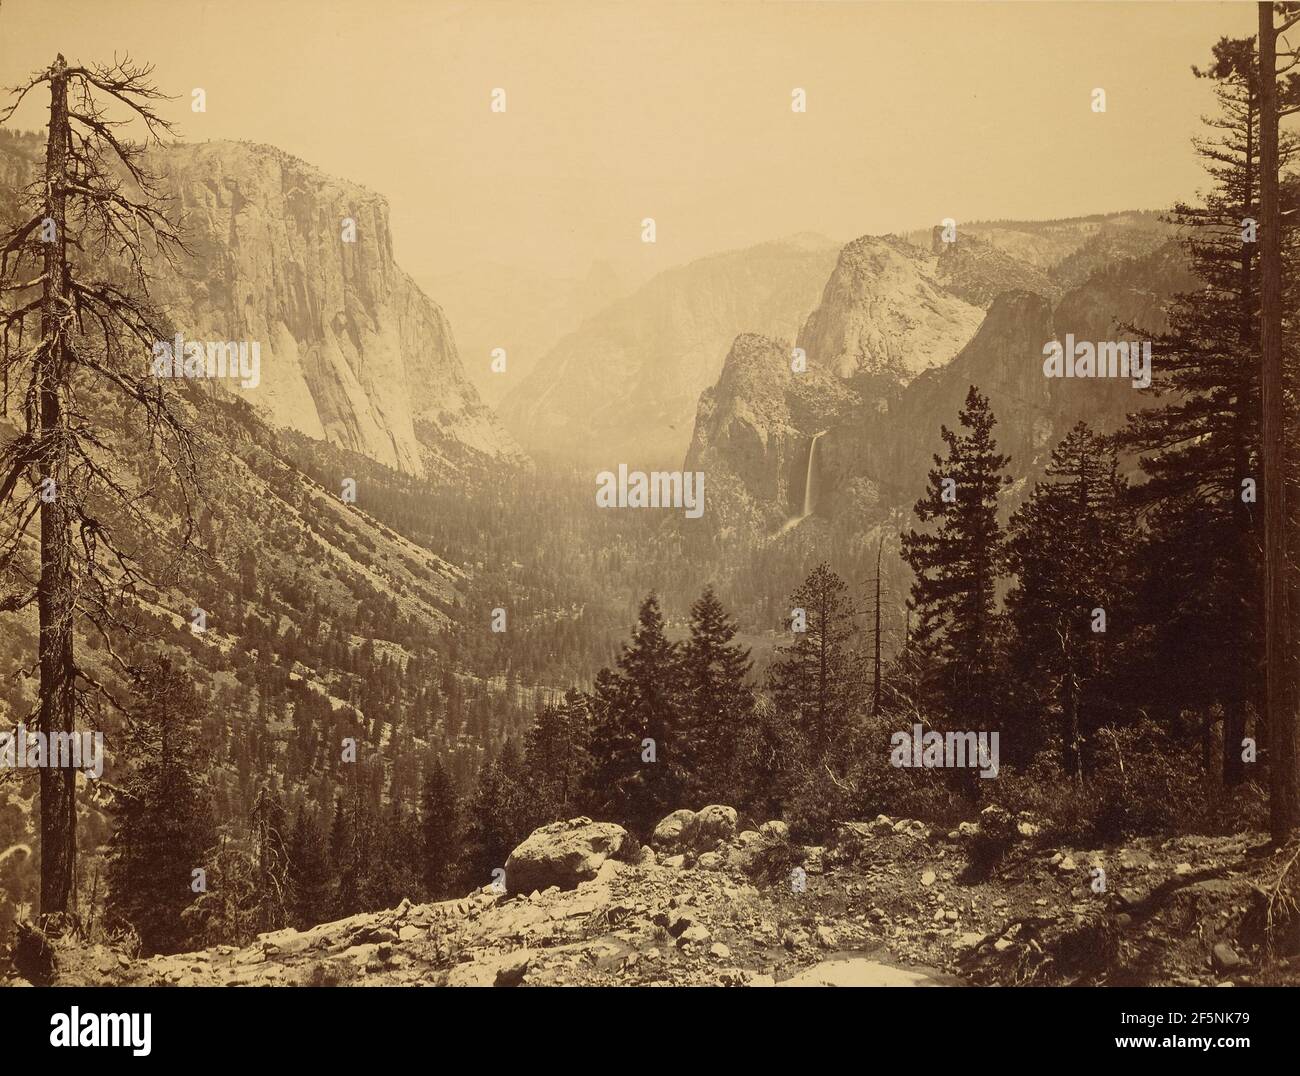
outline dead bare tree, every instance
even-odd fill
[[[14,91],[0,121],[8,121],[28,94],[45,85],[50,94],[45,162],[24,194],[20,222],[0,236],[0,414],[19,411],[18,431],[0,450],[0,612],[16,612],[35,602],[38,608],[39,731],[48,735],[73,732],[79,713],[88,718],[112,694],[74,655],[74,625],[99,632],[110,661],[128,675],[133,671],[114,648],[112,631],[131,627],[121,612],[139,583],[154,583],[140,554],[147,543],[183,554],[195,532],[191,507],[199,489],[196,433],[184,403],[166,381],[149,376],[152,344],[166,336],[162,317],[148,301],[150,266],[186,251],[143,154],[172,129],[155,108],[165,98],[151,81],[152,67],[114,58],[112,65],[70,66],[61,56]],[[58,930],[73,907],[76,854],[75,769],[46,766],[40,772],[41,918],[46,930]],[[138,425],[130,431],[130,451],[159,463],[148,479],[133,480],[112,462],[115,441],[104,419],[113,404]],[[159,534],[158,516],[144,509],[156,496],[155,477],[179,493],[183,521],[180,538]],[[39,520],[39,552],[33,569],[28,530]],[[143,138],[131,139],[130,128],[143,128]]]

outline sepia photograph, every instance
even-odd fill
[[[486,1012],[477,987],[560,988],[549,1028],[581,997],[619,1023],[639,988],[769,988],[726,995],[747,1020],[800,1011],[791,987],[853,988],[883,1029],[923,1004],[937,1021],[1015,1017],[1052,1050],[1068,1034],[1104,1053],[1249,1051],[1286,1032],[1300,949],[1300,3],[1085,0],[0,0],[0,978],[32,1049],[180,1058],[215,1027],[256,1027],[269,1003],[313,1021],[424,1019],[424,986],[470,1021]]]

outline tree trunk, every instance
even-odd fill
[[[874,605],[874,639],[873,684],[871,711],[873,716],[879,713],[881,689],[881,564],[883,552],[883,534],[879,541],[876,569]]]
[[[1278,158],[1278,111],[1276,81],[1276,41],[1271,2],[1259,2],[1258,55],[1260,81],[1261,311],[1260,315],[1264,526],[1265,621],[1265,709],[1269,732],[1270,816],[1272,837],[1277,844],[1287,840],[1298,819],[1296,779],[1296,730],[1290,690],[1289,663],[1293,660],[1289,640],[1286,550],[1287,546],[1284,462],[1285,440],[1281,336],[1281,251]]]
[[[1235,666],[1230,673],[1223,700],[1223,727],[1221,761],[1221,779],[1224,787],[1235,787],[1245,779],[1245,765],[1242,758],[1243,741],[1247,731],[1247,711],[1259,665]],[[1248,610],[1240,628],[1262,638],[1263,608],[1260,599],[1260,579],[1254,567],[1253,513],[1240,494],[1234,491],[1232,516],[1236,543],[1233,586],[1243,607]],[[1250,446],[1248,382],[1244,370],[1234,402],[1233,431],[1234,476],[1238,482],[1248,474]],[[1256,310],[1256,298],[1252,280],[1252,243],[1241,242],[1239,274],[1242,314],[1240,341],[1247,352],[1255,340],[1250,326]],[[1254,215],[1254,178],[1253,163],[1255,147],[1254,100],[1248,97],[1246,112],[1245,185],[1240,215],[1243,220]]]
[[[66,180],[69,140],[66,65],[60,55],[51,80],[51,106],[47,150],[46,210],[56,232],[46,245],[40,350],[36,379],[39,402],[40,441],[45,452],[40,465],[43,498],[40,513],[41,574],[38,589],[40,690],[39,731],[46,736],[47,765],[40,770],[41,868],[40,913],[47,925],[55,925],[49,917],[68,912],[73,896],[76,845],[75,768],[52,765],[55,736],[73,732],[75,716],[75,670],[73,658],[74,593],[70,561],[71,521],[64,485],[67,478],[67,451],[61,393],[67,372],[65,334],[70,314],[67,279],[65,224]]]

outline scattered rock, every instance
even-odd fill
[[[678,937],[677,942],[679,946],[691,944],[703,944],[711,940],[712,934],[701,922],[694,922],[683,931]]]
[[[1040,836],[1041,828],[1038,823],[1025,819],[1019,819],[1016,823],[1016,830],[1019,836],[1023,838],[1030,839]]]
[[[1211,963],[1215,970],[1221,973],[1227,973],[1238,969],[1245,963],[1232,946],[1225,942],[1218,942],[1213,946],[1211,954]]]

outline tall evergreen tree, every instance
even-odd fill
[[[454,884],[454,871],[460,852],[459,833],[460,829],[459,804],[451,777],[440,760],[434,760],[426,771],[422,787],[420,819],[424,883],[429,896],[434,899],[441,899],[452,892]]]
[[[651,594],[642,602],[633,636],[618,659],[617,671],[603,670],[597,677],[593,699],[593,765],[589,785],[595,809],[604,811],[644,832],[666,813],[678,807],[686,788],[679,648],[667,638],[656,595]]]
[[[732,802],[737,788],[733,764],[736,744],[753,714],[754,696],[748,682],[752,665],[748,650],[735,643],[736,626],[709,585],[691,608],[690,637],[681,651],[681,673],[684,713],[685,769],[689,770],[689,788],[698,808],[710,803]]]
[[[300,805],[296,814],[289,847],[291,910],[292,924],[300,930],[328,920],[331,909],[332,874],[330,866],[327,840],[317,815],[308,811],[305,805]]]
[[[525,771],[539,817],[548,821],[571,817],[580,812],[578,808],[590,765],[588,747],[590,716],[586,698],[571,688],[560,704],[543,707],[527,736],[525,751]]]
[[[1104,684],[1115,651],[1110,630],[1119,618],[1123,579],[1138,522],[1126,502],[1126,483],[1120,475],[1116,451],[1081,421],[1055,446],[1045,476],[1010,521],[1007,544],[1009,567],[1018,580],[1006,597],[1011,630],[1010,658],[1013,674],[1011,685],[1024,700],[1012,758],[1024,762],[1041,745],[1043,730],[1032,725],[1046,698],[1054,699],[1059,719],[1063,768],[1072,777],[1079,777],[1080,749],[1086,737],[1100,722],[1098,684]]]
[[[215,841],[196,732],[202,706],[189,680],[160,659],[147,666],[137,687],[123,739],[126,776],[119,783],[121,809],[108,851],[106,908],[109,919],[130,924],[139,935],[144,953],[171,952],[184,949],[191,936],[180,914],[193,899],[192,871],[207,867],[207,853]]]
[[[1199,205],[1180,203],[1172,211],[1191,270],[1204,286],[1177,297],[1168,310],[1168,331],[1153,336],[1154,368],[1151,390],[1157,405],[1133,414],[1121,442],[1140,453],[1146,481],[1134,489],[1152,524],[1152,546],[1161,556],[1148,558],[1143,604],[1160,660],[1143,702],[1170,724],[1183,712],[1222,709],[1222,776],[1229,786],[1243,779],[1241,750],[1250,708],[1262,702],[1263,573],[1261,555],[1262,490],[1260,367],[1258,357],[1258,313],[1260,301],[1262,99],[1253,38],[1224,39],[1215,44],[1212,65],[1195,73],[1213,81],[1219,111],[1205,120],[1211,134],[1194,142],[1211,183]],[[1292,160],[1298,146],[1294,136],[1276,137],[1278,164]],[[1198,579],[1194,601],[1182,588]],[[1293,242],[1287,239],[1288,261],[1294,262]]]
[[[528,836],[536,823],[535,809],[528,792],[521,750],[515,740],[506,740],[496,756],[483,766],[468,809],[466,839],[465,884],[476,888],[493,882],[493,871],[504,866],[511,851]]]
[[[1284,266],[1280,175],[1283,164],[1279,126],[1282,116],[1300,111],[1300,76],[1291,70],[1300,59],[1293,51],[1281,71],[1290,73],[1281,87],[1278,82],[1277,40],[1300,22],[1300,4],[1261,2],[1258,6],[1258,75],[1260,84],[1261,172],[1261,263],[1260,342],[1262,439],[1261,482],[1264,503],[1263,562],[1264,661],[1265,665],[1264,708],[1269,736],[1270,790],[1270,828],[1275,845],[1282,846],[1300,824],[1300,761],[1297,757],[1298,660],[1295,652],[1299,595],[1293,586],[1300,566],[1287,560],[1300,550],[1300,539],[1294,534],[1299,522],[1288,514],[1287,497],[1300,491],[1300,479],[1286,475],[1288,410],[1283,334],[1286,311],[1294,309],[1294,297],[1283,285],[1288,275]],[[1275,8],[1282,14],[1283,22],[1274,23]],[[1296,403],[1293,397],[1290,409],[1294,415]],[[1295,374],[1290,387],[1294,398]]]
[[[903,537],[902,554],[913,570],[912,604],[920,616],[913,640],[927,658],[935,702],[947,722],[961,717],[978,730],[992,730],[997,632],[995,590],[1002,553],[1002,532],[997,517],[999,491],[1012,480],[1002,472],[1010,458],[997,453],[992,430],[997,425],[986,398],[972,384],[958,419],[966,434],[941,427],[941,435],[948,448],[947,459],[935,454],[926,494],[915,504],[915,513],[922,523],[938,523],[937,529],[909,532]]]
[[[857,631],[847,583],[825,563],[818,564],[790,597],[793,641],[777,649],[777,657],[769,672],[769,688],[778,710],[791,717],[814,762],[835,756],[842,746],[866,692],[862,663],[854,645]]]
[[[291,903],[289,888],[290,870],[288,842],[289,834],[283,801],[278,791],[263,785],[259,790],[251,816],[257,862],[257,880],[259,932],[268,932],[280,929],[286,925]]]
[[[335,866],[338,873],[335,913],[341,917],[373,909],[368,888],[380,842],[380,829],[376,815],[378,806],[375,783],[382,775],[370,763],[360,760],[347,766],[347,775],[331,838]]]
[[[367,908],[390,908],[409,898],[417,897],[423,884],[419,865],[420,833],[414,817],[403,806],[402,801],[390,793],[387,808],[383,813],[379,828],[377,854],[371,860],[365,887]]]
[[[1196,74],[1214,79],[1220,113],[1206,120],[1214,134],[1195,143],[1214,184],[1201,206],[1178,203],[1171,218],[1185,230],[1183,244],[1193,271],[1207,286],[1177,299],[1168,312],[1170,329],[1154,339],[1156,358],[1151,394],[1168,402],[1135,414],[1123,435],[1125,444],[1142,452],[1147,481],[1137,490],[1153,521],[1175,532],[1152,538],[1177,559],[1153,564],[1146,590],[1148,616],[1160,616],[1155,646],[1172,665],[1152,694],[1167,719],[1194,706],[1221,705],[1225,711],[1224,777],[1231,782],[1239,776],[1240,739],[1245,729],[1245,712],[1259,663],[1252,656],[1259,622],[1255,514],[1241,483],[1254,480],[1258,463],[1258,368],[1253,359],[1253,326],[1258,297],[1257,248],[1250,224],[1258,220],[1259,170],[1259,83],[1253,69],[1253,39],[1222,40],[1215,46],[1212,66]],[[1193,618],[1181,613],[1182,593],[1161,596],[1160,587],[1186,576],[1188,561],[1209,572]]]
[[[151,258],[169,259],[183,249],[140,145],[117,129],[134,119],[152,143],[172,130],[154,108],[163,95],[150,79],[152,68],[125,60],[108,65],[69,65],[62,55],[13,91],[13,101],[0,111],[0,124],[7,121],[30,92],[49,91],[45,161],[24,195],[20,222],[0,235],[0,295],[13,296],[0,310],[0,412],[9,413],[12,393],[18,429],[0,445],[0,513],[7,521],[0,547],[0,613],[36,604],[38,612],[39,730],[47,736],[71,734],[88,685],[98,681],[76,661],[73,630],[84,617],[103,634],[125,626],[117,611],[124,594],[150,579],[139,550],[166,547],[173,570],[194,547],[193,494],[198,484],[197,439],[186,409],[164,381],[149,376],[147,355],[153,343],[170,335],[149,296]],[[75,770],[53,765],[40,770],[41,916],[48,931],[57,931],[72,899],[76,854]],[[133,427],[146,432],[137,447],[185,491],[162,511],[140,512],[136,484],[121,458],[108,450],[106,405],[126,408]],[[39,521],[39,576],[33,588],[27,560],[32,523]],[[146,532],[125,537],[121,519]],[[177,517],[180,527],[157,523]]]

